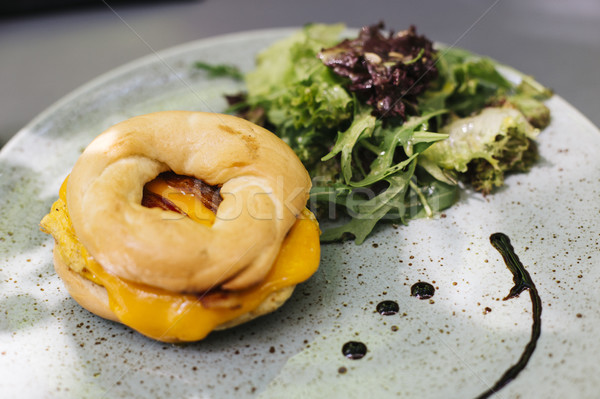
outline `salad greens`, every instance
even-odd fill
[[[417,34],[414,27],[398,33],[382,33],[383,24],[362,28],[357,38],[340,40],[344,25],[311,24],[287,38],[275,43],[258,55],[255,70],[243,75],[247,92],[227,97],[231,105],[230,111],[266,127],[278,135],[295,151],[313,178],[310,204],[320,220],[339,220],[336,226],[325,229],[321,240],[332,241],[353,238],[360,245],[380,222],[406,223],[410,219],[433,216],[457,201],[459,187],[468,184],[485,195],[503,184],[505,173],[527,171],[537,158],[537,149],[533,140],[549,122],[550,114],[543,102],[552,93],[528,76],[515,86],[499,72],[495,62],[456,48],[434,49],[431,41]],[[196,66],[211,73],[239,78],[238,70],[197,62]]]
[[[344,25],[312,25],[288,38],[276,43],[258,55],[256,69],[246,75],[247,103],[251,109],[264,109],[266,118],[280,137],[294,149],[305,166],[310,170],[314,169],[320,161],[321,156],[327,153],[332,136],[334,137],[339,126],[350,122],[353,116],[353,98],[343,87],[344,80],[323,65],[316,55],[324,46],[330,46],[338,42]]]
[[[428,83],[437,77],[433,45],[427,38],[416,34],[416,29],[413,25],[406,31],[398,35],[385,36],[381,31],[383,23],[364,28],[355,39],[346,39],[333,47],[320,51],[319,58],[338,75],[345,77],[349,80],[344,86],[348,90],[357,94],[361,101],[371,106],[374,115],[385,118],[398,117],[405,121],[407,113],[414,113],[418,96],[427,88]]]
[[[528,169],[536,158],[534,154],[526,155],[531,146],[531,141],[537,137],[539,130],[530,125],[523,114],[516,109],[510,108],[487,107],[474,116],[456,119],[443,126],[440,131],[447,133],[452,139],[437,143],[422,155],[425,159],[422,165],[434,176],[449,170],[467,174],[471,179],[471,184],[477,189],[488,194],[495,187],[503,185],[503,171],[524,171]]]

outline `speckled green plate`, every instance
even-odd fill
[[[509,176],[506,188],[486,198],[468,191],[441,219],[412,221],[409,226],[383,227],[360,247],[350,243],[323,246],[321,268],[309,281],[299,286],[290,301],[277,312],[231,330],[211,334],[205,341],[186,345],[156,343],[118,324],[91,315],[72,300],[53,271],[51,256],[52,239],[39,231],[38,223],[57,196],[58,188],[83,148],[99,133],[116,122],[138,114],[169,109],[221,111],[225,105],[221,94],[241,88],[229,80],[211,80],[191,67],[195,60],[235,63],[245,70],[251,70],[255,53],[291,31],[287,29],[243,33],[195,42],[147,57],[109,73],[80,88],[35,119],[1,150],[0,162],[0,397],[138,398],[157,397],[196,398],[247,397],[284,398],[337,397],[473,398],[493,384],[519,357],[530,336],[531,306],[528,295],[502,302],[512,285],[512,276],[488,241],[491,232],[506,232],[537,285],[544,304],[542,334],[536,350],[526,369],[495,397],[502,398],[598,397],[600,386],[600,339],[599,257],[600,131],[557,95],[548,101],[554,120],[538,139],[542,159],[529,174]],[[429,281],[438,288],[432,302],[410,297],[410,286],[417,281]],[[349,360],[341,354],[342,345],[351,340],[364,342],[369,350],[362,360]],[[384,298],[400,304],[400,314],[382,317],[374,309]]]

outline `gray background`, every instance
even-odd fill
[[[281,0],[214,0],[128,5],[117,5],[108,0],[98,6],[0,19],[0,146],[35,116],[67,93],[104,72],[140,57],[181,43],[226,33],[271,27],[300,26],[308,22],[344,22],[352,28],[384,20],[390,29],[401,30],[414,23],[420,32],[437,41],[454,44],[491,57],[534,76],[542,83],[551,87],[596,124],[600,126],[600,0],[428,0],[412,1],[372,0],[368,1],[316,0],[293,1]]]

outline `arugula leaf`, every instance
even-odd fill
[[[378,156],[371,165],[369,174],[362,180],[358,182],[349,182],[347,179],[347,184],[357,187],[361,187],[373,184],[386,177],[405,167],[407,162],[411,161],[417,154],[413,154],[413,146],[423,143],[432,143],[447,138],[447,134],[442,134],[424,131],[414,131],[427,124],[428,120],[441,114],[445,113],[445,110],[438,110],[425,114],[420,117],[411,117],[405,123],[400,126],[390,126],[380,129],[376,134],[382,142],[380,146],[375,147]],[[403,147],[405,154],[409,157],[405,160],[393,165],[394,157],[398,146]],[[426,148],[422,147],[420,151]]]
[[[223,64],[215,65],[200,61],[197,61],[194,65],[196,69],[201,69],[207,71],[209,77],[213,78],[222,77],[227,77],[232,78],[236,80],[243,80],[244,76],[242,72],[236,66]]]
[[[321,240],[325,242],[343,240],[349,236],[354,238],[356,244],[361,244],[371,232],[377,223],[392,211],[402,221],[405,211],[405,202],[404,198],[416,166],[416,160],[413,160],[407,169],[385,179],[389,184],[388,188],[381,193],[371,198],[355,198],[351,194],[345,197],[345,205],[350,211],[351,220],[341,226],[327,229],[322,233]]]
[[[346,184],[350,184],[352,176],[352,151],[358,141],[362,138],[368,137],[372,135],[375,128],[376,122],[375,117],[371,115],[369,109],[363,109],[363,111],[358,113],[354,118],[352,123],[346,131],[338,133],[337,140],[331,151],[320,160],[326,162],[341,152],[341,166],[342,174]]]

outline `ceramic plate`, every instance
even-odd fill
[[[281,29],[236,34],[187,44],[140,60],[104,75],[66,97],[26,126],[0,153],[0,376],[2,397],[210,398],[235,397],[283,398],[336,397],[473,398],[491,386],[519,357],[530,337],[532,318],[529,295],[503,301],[512,285],[512,275],[489,241],[490,233],[506,232],[538,288],[543,303],[542,332],[538,346],[525,370],[495,397],[501,398],[596,397],[600,386],[600,339],[600,298],[596,293],[600,280],[599,257],[600,131],[557,95],[548,101],[554,120],[538,139],[542,159],[530,173],[510,176],[505,189],[486,197],[466,190],[458,203],[436,219],[412,221],[408,226],[384,226],[360,246],[351,242],[323,246],[319,272],[296,290],[291,300],[277,312],[228,331],[214,333],[198,344],[173,345],[154,342],[122,326],[89,314],[71,299],[54,272],[51,259],[52,239],[39,231],[38,224],[57,196],[58,188],[83,148],[98,134],[118,121],[143,113],[173,109],[223,111],[223,93],[235,93],[241,86],[226,79],[211,80],[191,66],[198,60],[231,63],[250,71],[256,52],[292,31]],[[417,281],[431,282],[437,289],[431,301],[412,298],[410,288]],[[359,341],[367,345],[366,357],[350,361],[341,352],[347,341]],[[376,305],[383,300],[396,301],[401,309],[397,315],[383,316],[376,312]]]

